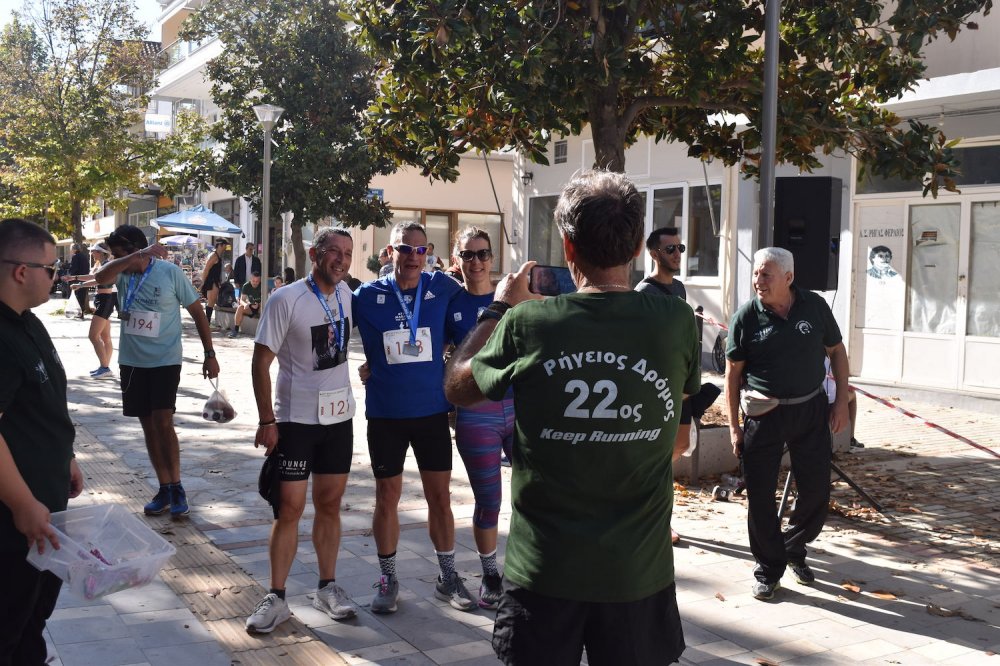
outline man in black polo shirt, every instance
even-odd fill
[[[816,577],[805,562],[807,544],[821,532],[827,513],[830,490],[831,432],[839,432],[848,422],[847,389],[848,361],[840,330],[825,299],[794,286],[793,256],[786,249],[769,247],[754,254],[753,284],[757,297],[742,306],[732,317],[727,345],[726,397],[734,455],[742,455],[749,507],[748,525],[751,551],[756,559],[754,597],[764,600],[772,599],[787,565],[799,584],[812,584]],[[799,495],[787,530],[782,533],[777,514],[775,495],[781,457],[787,443]],[[838,395],[831,406],[823,389],[824,360],[829,355]],[[743,396],[745,416],[742,428],[738,419],[743,385],[751,395]]]
[[[40,665],[46,663],[46,648],[42,633],[58,597],[61,581],[51,573],[38,571],[25,560],[29,547],[37,543],[39,550],[60,546],[50,525],[50,512],[65,510],[69,498],[81,494],[84,480],[73,456],[74,427],[68,415],[65,372],[46,329],[29,309],[47,301],[55,273],[55,240],[39,226],[18,218],[0,221],[0,378],[0,503],[0,653],[0,665]]]

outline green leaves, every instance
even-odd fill
[[[763,85],[763,2],[704,0],[674,3],[623,0],[600,3],[491,0],[479,2],[470,18],[465,1],[397,0],[393,2],[351,2],[350,7],[358,42],[378,62],[379,96],[367,111],[366,134],[377,148],[398,164],[415,164],[431,177],[453,179],[461,152],[515,147],[534,161],[543,161],[551,133],[577,133],[585,123],[591,125],[597,163],[623,170],[623,149],[640,133],[689,144],[700,154],[709,155],[756,175]],[[778,160],[809,170],[819,165],[815,152],[847,151],[864,160],[875,159],[868,167],[883,175],[948,174],[955,166],[939,146],[939,134],[932,128],[913,128],[878,106],[912,87],[925,74],[920,51],[929,39],[957,34],[975,12],[990,10],[993,0],[839,0],[783,2],[780,55]],[[751,126],[739,133],[734,125],[714,120],[719,112],[748,117]],[[886,157],[890,137],[898,141],[904,154],[898,161]],[[929,190],[949,185],[948,176],[934,177]]]

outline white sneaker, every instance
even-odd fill
[[[317,591],[313,601],[313,607],[326,613],[332,618],[336,620],[342,620],[354,617],[356,614],[354,607],[350,605],[350,601],[348,596],[342,588],[334,583],[329,583]]]
[[[270,633],[280,624],[291,617],[291,613],[285,600],[281,599],[274,593],[269,593],[258,603],[245,625],[248,633]]]

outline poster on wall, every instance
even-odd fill
[[[858,241],[856,249],[855,265],[857,269],[858,305],[860,311],[859,323],[865,328],[899,330],[902,326],[905,298],[905,283],[903,273],[903,266],[905,258],[905,221],[899,208],[861,209]]]

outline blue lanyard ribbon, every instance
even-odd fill
[[[337,351],[343,351],[343,344],[345,321],[345,317],[339,289],[335,285],[334,292],[338,306],[340,317],[336,327],[334,327],[334,317],[327,301],[320,291],[311,274],[306,279],[311,289],[325,311],[329,325],[335,334],[337,346]]]
[[[415,297],[414,308],[412,312],[409,309],[399,288],[394,276],[389,276],[388,281],[394,291],[405,316],[410,330],[410,345],[416,345],[416,341],[417,331],[419,327],[419,318],[423,285],[423,273],[421,273],[418,283]]]
[[[138,284],[136,284],[137,275],[133,274],[129,276],[129,283],[126,292],[122,309],[125,312],[130,312],[132,304],[139,291],[150,274],[156,260],[154,256],[140,278],[138,278]]]

